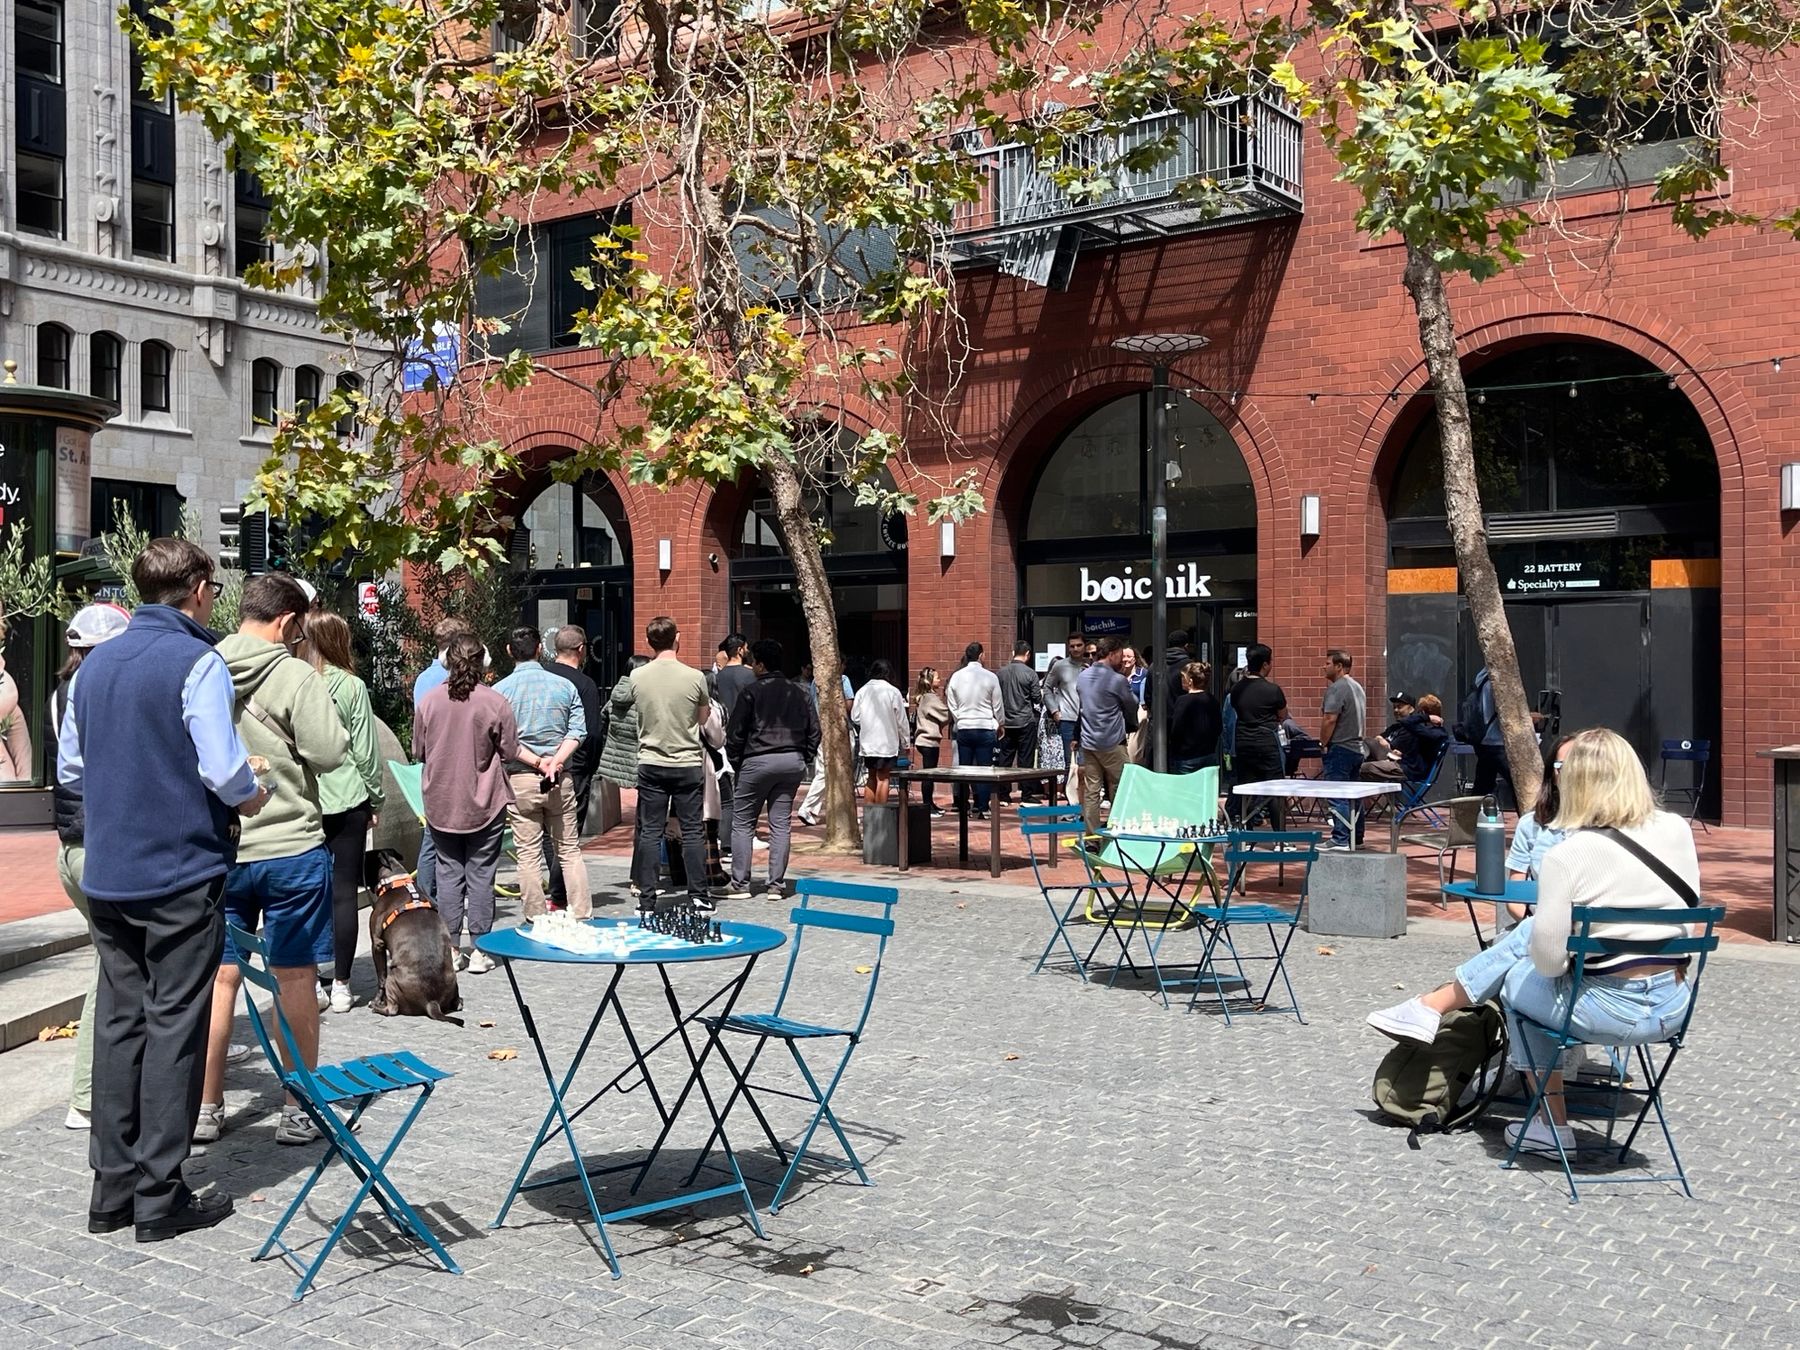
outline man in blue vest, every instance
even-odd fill
[[[154,1242],[213,1225],[233,1212],[229,1195],[194,1195],[182,1175],[199,1109],[214,975],[224,946],[223,889],[235,852],[238,818],[254,816],[269,798],[249,767],[247,752],[235,728],[232,679],[207,627],[219,589],[212,559],[188,540],[153,539],[132,568],[142,602],[125,632],[91,654],[77,674],[59,740],[58,780],[84,797],[87,855],[82,886],[89,900],[100,974],[95,1024],[89,1232],[110,1233],[135,1223],[137,1241]]]

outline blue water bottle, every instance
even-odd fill
[[[1475,891],[1487,895],[1501,895],[1505,892],[1506,877],[1505,866],[1506,844],[1505,830],[1496,798],[1490,795],[1483,799],[1475,830]]]

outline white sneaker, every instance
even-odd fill
[[[458,972],[466,970],[469,964],[469,953],[459,949],[456,953],[454,962],[455,968]]]
[[[226,1054],[226,1063],[231,1064],[239,1063],[251,1056],[254,1047],[248,1043],[231,1043]]]
[[[353,1002],[350,987],[347,982],[334,981],[330,992],[329,1003],[330,1011],[334,1013],[346,1013],[352,1010]]]
[[[468,973],[475,975],[484,974],[493,970],[496,964],[488,954],[480,950],[476,949],[469,954],[466,966]]]
[[[1368,1025],[1397,1040],[1409,1039],[1424,1044],[1435,1042],[1441,1023],[1440,1015],[1423,1004],[1422,1000],[1416,997],[1391,1007],[1370,1013],[1365,1019]]]
[[[192,1142],[201,1144],[215,1142],[222,1136],[225,1119],[225,1107],[223,1103],[204,1103],[200,1105],[199,1115],[192,1136]]]
[[[91,1129],[90,1112],[70,1106],[65,1117],[64,1125],[66,1129],[75,1130],[87,1130]]]
[[[331,1009],[331,998],[325,985],[321,983],[317,987],[318,1010],[322,1013]]]
[[[1572,1153],[1577,1146],[1572,1128],[1565,1125],[1552,1128],[1538,1115],[1528,1123],[1522,1122],[1509,1123],[1505,1128],[1504,1139],[1509,1148],[1518,1143],[1522,1151],[1555,1153],[1559,1142],[1564,1153]]]

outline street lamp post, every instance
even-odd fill
[[[1151,497],[1151,522],[1152,647],[1158,661],[1164,659],[1168,640],[1167,588],[1167,518],[1169,370],[1173,358],[1205,348],[1210,340],[1201,335],[1185,333],[1153,333],[1115,339],[1112,348],[1148,359],[1152,367],[1151,435],[1146,450]],[[1168,772],[1167,735],[1171,709],[1163,706],[1168,700],[1166,688],[1152,703],[1152,768],[1157,772]],[[1146,691],[1160,678],[1158,669],[1150,668],[1146,674]]]

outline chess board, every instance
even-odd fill
[[[704,943],[690,942],[674,936],[656,933],[638,928],[635,919],[614,921],[594,921],[593,926],[600,929],[604,939],[608,929],[616,929],[625,933],[624,948],[631,953],[667,951],[686,951],[701,947],[711,950],[727,950],[741,941],[728,933],[722,934],[722,941]]]

